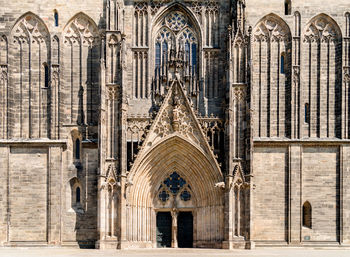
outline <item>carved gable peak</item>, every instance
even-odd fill
[[[178,136],[184,139],[203,151],[207,156],[214,160],[219,170],[220,169],[218,164],[205,136],[197,119],[191,106],[189,101],[186,96],[181,84],[176,78],[171,85],[154,121],[137,156],[134,167],[142,159],[145,154],[149,152],[152,148],[168,138],[174,136]]]
[[[241,185],[246,183],[242,167],[240,162],[238,162],[235,166],[233,170],[233,175],[232,173],[233,179],[233,184],[236,185]]]
[[[155,120],[153,130],[151,128],[150,139],[152,140],[153,144],[162,139],[172,134],[177,133],[183,136],[196,145],[200,145],[202,140],[201,135],[204,138],[200,127],[189,103],[187,99],[179,81],[175,80],[170,88],[166,97],[163,103]]]
[[[116,168],[114,164],[110,164],[108,167],[106,175],[106,182],[114,185],[115,184],[117,183]]]

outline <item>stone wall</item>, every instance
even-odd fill
[[[348,204],[344,197],[346,196],[347,172],[343,169],[345,160],[340,153],[341,146],[333,145],[328,146],[307,144],[303,145],[293,144],[283,148],[277,144],[256,142],[257,146],[254,150],[252,205],[251,209],[252,213],[252,239],[258,243],[256,245],[289,243],[296,244],[314,244],[318,242],[323,242],[339,244],[347,242],[347,222],[343,214],[347,215]],[[305,202],[310,202],[312,209],[312,225],[310,229],[303,225],[303,206]]]
[[[313,241],[339,241],[338,232],[339,234],[339,149],[337,148],[322,147],[318,148],[308,147],[304,147],[302,155],[302,203],[309,201],[312,207],[312,229],[303,228],[302,233],[302,240],[304,241],[308,236]]]
[[[252,240],[257,241],[261,240],[276,241],[286,241],[287,201],[287,197],[286,192],[287,183],[288,152],[286,148],[266,148],[255,148],[254,155],[253,154],[254,162],[253,166],[254,176],[252,182],[253,183],[252,200]]]
[[[2,215],[0,228],[2,232],[1,245],[44,245],[48,244],[55,245],[78,245],[85,247],[92,246],[97,239],[97,194],[96,189],[97,181],[96,177],[97,167],[97,153],[94,145],[86,145],[83,151],[84,159],[79,163],[72,164],[67,168],[66,163],[67,151],[64,151],[64,141],[51,145],[43,142],[34,146],[26,144],[14,144],[6,147],[2,144],[1,151],[1,176],[2,180],[0,208]],[[77,182],[81,188],[81,203],[78,207],[72,200],[76,192],[72,190]]]
[[[131,225],[127,211],[128,202],[123,191],[133,184],[127,176],[165,94],[166,89],[176,76],[170,72],[159,77],[156,72],[156,42],[162,42],[160,30],[171,26],[166,19],[176,12],[192,34],[192,43],[196,43],[196,68],[181,76],[193,118],[202,128],[208,138],[202,139],[214,164],[222,162],[221,173],[229,180],[235,178],[240,187],[251,194],[242,193],[240,202],[232,200],[240,194],[226,182],[227,199],[216,199],[215,205],[201,204],[195,220],[197,246],[219,246],[224,237],[228,245],[241,244],[246,240],[256,241],[258,245],[271,244],[350,244],[350,152],[349,148],[350,126],[349,114],[350,52],[350,8],[348,0],[328,2],[293,0],[289,11],[285,14],[284,1],[276,0],[264,2],[259,0],[233,1],[141,1],[123,0],[25,2],[0,0],[0,78],[0,245],[40,244],[92,246],[96,240],[107,239],[106,246],[116,248],[135,235],[125,231]],[[312,206],[312,229],[303,227],[303,205],[307,200]],[[154,226],[144,241],[144,235],[136,234],[149,246],[154,245]],[[181,31],[171,31],[179,44]],[[113,218],[113,226],[108,228],[108,214]],[[108,203],[110,195],[115,206],[109,210]],[[132,231],[143,231],[135,222]],[[148,216],[154,218],[153,210],[147,210]],[[99,193],[112,188],[112,194]],[[236,167],[240,167],[240,180],[237,176]],[[55,11],[59,15],[56,26]]]
[[[9,206],[10,212],[9,241],[47,241],[47,223],[48,215],[47,211],[48,193],[48,179],[47,164],[48,149],[42,148],[31,148],[33,149],[12,147],[10,151],[9,162],[9,193]]]

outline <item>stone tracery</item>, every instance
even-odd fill
[[[92,46],[90,45],[98,43],[98,32],[96,27],[86,16],[82,15],[78,15],[71,21],[65,30],[65,34],[64,36],[65,40],[64,42],[65,44],[74,43],[77,41],[83,43],[81,44]]]
[[[262,21],[258,24],[254,33],[254,39],[258,41],[265,41],[270,39],[273,41],[288,41],[290,40],[290,36],[288,33],[288,29],[284,28],[286,27],[280,24],[282,23],[272,16],[268,17]]]
[[[15,39],[25,42],[24,41],[32,40],[38,43],[43,43],[47,41],[48,39],[48,34],[47,29],[43,23],[35,16],[35,15],[29,14],[23,17],[20,21],[18,21],[16,26],[13,31],[13,35]]]
[[[323,42],[330,42],[328,41],[336,42],[338,41],[340,37],[340,33],[339,29],[335,26],[334,22],[327,20],[325,16],[320,15],[312,20],[307,26],[305,31],[304,38],[305,36],[305,41],[312,42],[320,40]]]
[[[169,200],[170,196],[171,193],[172,197],[176,198],[177,195],[180,195],[181,200],[186,202],[191,200],[191,196],[190,189],[191,188],[187,182],[175,171],[167,178],[163,181],[160,187],[158,196],[160,201],[164,204]]]

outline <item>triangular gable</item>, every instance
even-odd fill
[[[221,170],[198,121],[191,106],[191,105],[184,92],[179,81],[175,80],[169,89],[167,94],[149,131],[136,158],[134,168],[137,163],[141,161],[145,153],[147,153],[150,149],[161,141],[169,136],[175,135],[179,135],[185,138],[194,145],[201,149],[206,155],[212,159],[219,170]]]
[[[114,185],[117,183],[116,169],[114,164],[110,164],[108,167],[106,175],[106,182],[111,184]]]
[[[240,163],[237,163],[234,168],[233,172],[232,176],[233,174],[233,184],[239,184],[237,185],[244,184],[246,183],[242,167]]]

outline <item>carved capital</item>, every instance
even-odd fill
[[[236,101],[240,102],[245,100],[246,95],[246,91],[244,87],[242,86],[234,86],[233,89],[233,99]]]
[[[118,90],[119,86],[114,84],[112,85],[107,85],[107,89],[108,99],[111,100],[116,100],[118,96]]]
[[[349,73],[345,73],[344,76],[344,81],[347,85],[348,84],[350,83],[350,74]]]

